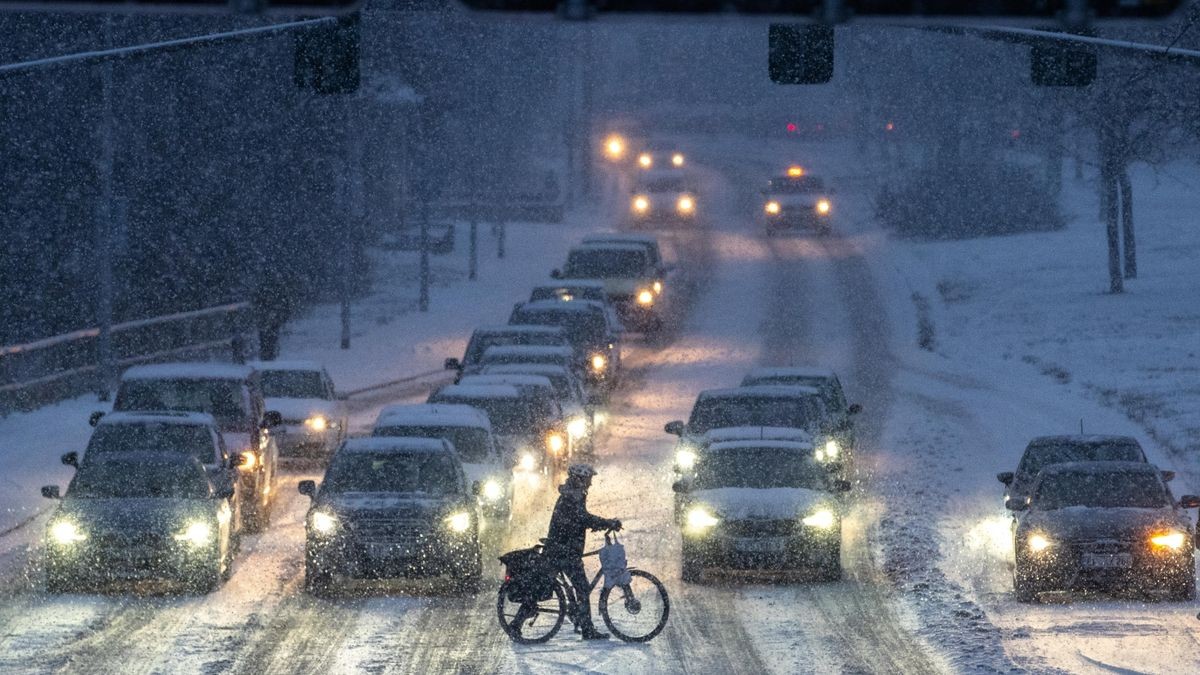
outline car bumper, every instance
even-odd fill
[[[1144,591],[1163,590],[1182,581],[1194,578],[1193,554],[1190,549],[1170,554],[1156,554],[1146,551],[1117,553],[1118,556],[1128,555],[1128,566],[1124,564],[1125,560],[1117,559],[1115,566],[1098,566],[1097,561],[1110,559],[1108,554],[1090,560],[1088,551],[1071,548],[1065,551],[1043,555],[1022,555],[1018,565],[1018,574],[1028,579],[1040,591],[1059,590],[1066,591],[1096,589],[1110,590],[1135,589]]]
[[[819,230],[828,229],[829,225],[828,217],[820,215],[814,212],[786,212],[781,214],[765,216],[766,227],[770,230],[798,229]]]
[[[684,532],[684,556],[691,556],[704,567],[745,570],[758,569],[788,569],[807,568],[831,563],[840,552],[840,527],[827,530],[803,532],[780,536],[735,536],[721,533],[705,536],[697,536]]]
[[[166,579],[188,581],[213,568],[217,563],[218,555],[213,546],[197,549],[179,545],[154,547],[119,544],[107,545],[77,544],[69,548],[63,547],[48,548],[45,562],[47,574],[76,581],[130,581],[152,579]]]
[[[324,541],[309,537],[306,546],[307,560],[321,571],[346,577],[371,579],[386,578],[422,578],[453,574],[470,567],[479,557],[479,542],[474,536],[453,537],[448,535],[424,533],[403,540],[367,541],[350,538],[340,538]]]

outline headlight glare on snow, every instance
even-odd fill
[[[832,510],[828,509],[819,509],[802,519],[802,523],[806,526],[821,529],[828,529],[834,526],[836,522],[836,517]]]
[[[694,467],[696,459],[696,454],[694,450],[688,448],[684,448],[677,451],[676,456],[676,465],[679,469],[686,470],[690,470]]]
[[[1154,548],[1163,549],[1179,550],[1183,547],[1186,541],[1186,536],[1183,532],[1175,530],[1171,530],[1156,533],[1149,539]]]
[[[686,517],[686,521],[688,530],[693,533],[700,533],[705,532],[715,526],[719,523],[719,519],[712,514],[708,509],[702,506],[696,506],[689,510]]]
[[[67,520],[60,520],[49,527],[50,538],[56,543],[62,545],[70,545],[86,539],[86,535],[81,531],[75,523]]]
[[[494,479],[489,479],[482,485],[482,496],[489,501],[496,501],[502,498],[504,494],[504,490],[501,484]]]
[[[1027,540],[1027,545],[1030,551],[1034,553],[1039,553],[1044,551],[1052,546],[1051,540],[1042,534],[1031,534]]]
[[[320,535],[328,535],[332,534],[336,531],[338,524],[337,518],[331,513],[324,511],[315,511],[310,518],[310,527],[313,532]]]
[[[471,518],[469,513],[464,511],[454,513],[446,518],[446,525],[452,531],[458,533],[465,533],[469,529],[471,522]]]
[[[568,422],[567,427],[568,434],[573,438],[578,439],[586,435],[587,429],[587,420],[581,416],[578,416],[573,418]]]
[[[314,431],[321,432],[325,431],[330,425],[328,420],[325,416],[317,414],[307,418],[304,423],[308,428]]]
[[[213,536],[212,529],[207,523],[196,521],[188,524],[184,530],[174,535],[175,540],[196,547],[204,546],[210,542]]]
[[[775,215],[779,214],[781,210],[781,206],[779,202],[775,201],[768,201],[764,207],[765,212],[769,215]]]

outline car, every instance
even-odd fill
[[[1119,461],[1148,462],[1144,452],[1137,439],[1127,436],[1105,435],[1052,435],[1036,437],[1029,442],[1024,451],[1015,471],[998,473],[997,480],[1005,485],[1004,503],[1026,500],[1037,476],[1045,467],[1070,462],[1095,461]]]
[[[476,373],[491,366],[513,364],[533,364],[556,365],[571,369],[578,377],[583,377],[586,367],[579,355],[569,344],[562,346],[498,346],[488,347],[472,369]]]
[[[313,500],[305,518],[305,589],[318,596],[333,590],[339,578],[448,577],[457,588],[470,594],[478,591],[481,581],[480,515],[476,501],[479,484],[468,484],[460,459],[450,442],[439,438],[360,437],[348,439],[336,450],[319,485],[313,480],[300,481],[298,491]]]
[[[559,391],[547,376],[525,373],[518,374],[493,372],[474,375],[464,377],[459,383],[463,385],[510,385],[516,387],[522,394],[554,401],[561,409],[566,424],[569,453],[573,455],[579,452],[591,452],[590,437],[587,433],[589,426],[586,420],[581,417],[581,412],[572,405],[572,399],[563,400],[560,396]]]
[[[762,193],[764,201],[763,214],[767,235],[774,234],[784,230],[800,228],[820,234],[827,234],[831,232],[832,205],[831,192],[820,177],[808,175],[784,175],[771,178]]]
[[[630,216],[635,223],[663,222],[685,222],[694,220],[697,214],[698,206],[695,187],[687,177],[677,172],[650,171],[636,177],[634,183],[630,205]]]
[[[688,474],[693,470],[697,453],[712,444],[726,442],[746,440],[758,440],[781,441],[806,444],[812,449],[813,435],[804,429],[783,427],[739,426],[715,428],[702,435],[696,442],[678,447],[675,454],[674,468],[676,473],[682,475]],[[819,461],[825,462],[826,458],[823,449],[813,451]]]
[[[569,369],[561,366],[545,364],[504,364],[484,367],[480,372],[486,375],[529,374],[547,378],[555,389],[560,404],[567,422],[568,433],[575,444],[589,452],[593,451],[596,421],[594,408],[590,406],[581,380]]]
[[[570,447],[561,408],[555,401],[546,401],[540,397],[524,395],[512,385],[485,385],[477,386],[447,385],[431,394],[426,403],[469,405],[479,409],[487,415],[498,443],[505,454],[514,458],[518,469],[528,472],[537,471],[548,472],[551,467],[561,468],[566,466]]]
[[[330,376],[321,364],[309,361],[268,361],[249,364],[259,372],[266,408],[280,412],[283,424],[275,431],[281,457],[327,460],[345,437],[348,423],[348,411],[344,402],[337,394]]]
[[[656,331],[662,328],[664,303],[655,287],[661,288],[662,282],[659,271],[651,262],[645,247],[635,244],[588,244],[570,248],[564,267],[552,271],[552,277],[559,279],[599,279],[604,282],[607,295],[623,325],[642,331]]]
[[[239,474],[243,526],[250,531],[260,531],[267,526],[277,492],[279,453],[273,430],[282,424],[282,416],[276,411],[266,409],[258,372],[249,366],[206,363],[171,363],[131,367],[122,374],[113,406],[114,411],[144,412],[173,411],[203,412],[213,416],[231,453],[240,455]],[[92,414],[91,423],[97,424],[105,413],[100,412]]]
[[[783,427],[799,429],[811,436],[814,447],[822,450],[822,461],[846,466],[847,458],[843,450],[829,432],[827,415],[818,390],[811,388],[775,385],[705,390],[699,394],[686,424],[679,420],[666,423],[664,432],[681,437],[676,447],[676,457],[682,452],[693,452],[704,443],[704,436],[715,429],[735,427]]]
[[[676,144],[665,141],[651,141],[646,143],[637,156],[637,166],[644,171],[677,171],[683,168],[686,162],[686,156]]]
[[[695,476],[675,482],[672,489],[683,497],[681,577],[688,582],[699,582],[706,568],[759,569],[815,569],[822,580],[836,580],[841,578],[841,509],[837,495],[850,489],[849,483],[835,478],[812,456],[811,446],[781,441],[738,441],[712,444],[697,457]]]
[[[619,380],[621,369],[621,340],[619,330],[611,324],[608,312],[603,304],[587,300],[541,300],[515,304],[509,319],[511,325],[553,325],[561,327],[565,332],[572,347],[586,362],[585,381],[597,390],[610,390]]]
[[[574,279],[570,280],[554,280],[550,283],[532,287],[529,301],[558,300],[565,301],[582,300],[598,302],[602,304],[609,315],[609,320],[616,333],[624,332],[624,327],[620,320],[615,307],[610,303],[604,282],[600,280]]]
[[[480,506],[488,515],[504,518],[510,515],[513,495],[512,474],[512,458],[505,456],[496,442],[489,419],[485,413],[473,406],[446,404],[404,404],[387,406],[378,415],[371,433],[375,437],[412,437],[441,438],[451,443],[459,457],[468,481],[477,482],[481,485],[479,497]]]
[[[605,233],[585,236],[580,243],[584,245],[605,245],[612,244],[625,245],[632,244],[645,247],[651,263],[658,271],[660,277],[665,277],[669,271],[668,267],[664,262],[658,238],[652,235],[629,233]],[[661,294],[662,287],[654,289]]]
[[[851,449],[857,444],[853,418],[862,412],[861,403],[848,404],[840,379],[832,369],[817,367],[761,367],[750,370],[744,377],[740,386],[777,385],[810,387],[819,390],[826,409],[832,417],[837,439],[842,446]]]
[[[96,424],[82,457],[74,450],[61,455],[61,463],[78,469],[81,465],[102,460],[113,454],[144,453],[168,453],[192,457],[201,463],[218,491],[231,490],[230,505],[234,515],[232,526],[235,544],[242,534],[241,505],[243,497],[236,467],[244,461],[243,457],[229,453],[214,418],[207,413],[163,412],[142,413],[117,412],[104,415]]]
[[[48,519],[44,560],[47,591],[58,594],[97,583],[153,579],[175,581],[196,592],[210,592],[231,574],[235,545],[231,486],[214,484],[202,463],[190,454],[162,452],[111,452],[81,463],[64,496],[57,485],[42,486],[43,497],[62,500]]]
[[[456,371],[460,374],[476,367],[489,347],[500,346],[545,346],[566,347],[570,346],[564,331],[560,328],[553,326],[506,325],[480,327],[473,331],[461,360],[456,358],[446,358],[444,365],[446,369]]]
[[[1184,509],[1200,507],[1200,496],[1186,495],[1176,503],[1159,468],[1144,462],[1096,461],[1055,464],[1043,468],[1034,481],[1026,501],[1011,500],[1007,507],[1022,514],[1013,527],[1013,547],[1015,552],[1014,593],[1019,602],[1033,602],[1044,592],[1097,588],[1120,590],[1129,589],[1164,594],[1175,600],[1195,599],[1194,529]]]

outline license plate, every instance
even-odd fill
[[[781,538],[770,538],[768,539],[735,539],[733,543],[736,550],[747,552],[780,552],[784,551],[787,539]]]
[[[373,558],[401,558],[409,556],[409,547],[401,544],[387,543],[369,543],[366,548],[367,555]]]
[[[1132,554],[1128,553],[1083,553],[1080,564],[1084,567],[1098,569],[1120,569],[1132,567]]]

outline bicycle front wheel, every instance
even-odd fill
[[[647,642],[659,634],[665,626],[669,616],[670,604],[667,591],[662,583],[652,574],[639,570],[630,570],[631,584],[604,588],[599,597],[599,611],[606,625],[613,635],[626,642]]]
[[[497,613],[500,625],[513,641],[523,644],[537,644],[546,642],[558,632],[566,617],[566,602],[561,584],[555,583],[552,596],[549,600],[533,603],[523,604],[509,599],[510,581],[505,581],[498,590]]]

